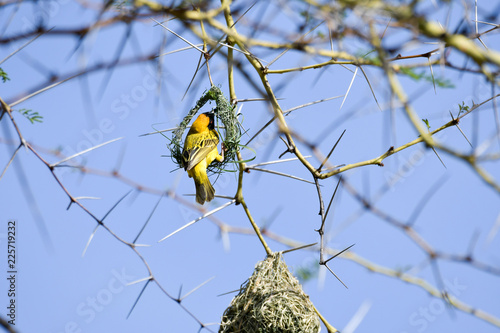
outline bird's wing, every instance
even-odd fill
[[[218,135],[215,131],[211,131],[208,133],[195,134],[186,140],[186,144],[183,151],[184,166],[185,170],[190,170],[206,157],[217,145],[219,141]]]

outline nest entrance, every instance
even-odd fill
[[[234,297],[230,305],[224,312],[220,326],[219,333],[239,332],[246,333],[264,332],[269,333],[315,333],[320,332],[320,320],[310,299],[303,291],[298,281],[290,272],[281,255],[278,251],[257,264],[251,277],[241,286],[239,294]]]
[[[212,173],[217,173],[224,168],[227,163],[235,161],[241,136],[241,126],[237,118],[235,107],[230,104],[224,96],[224,95],[218,86],[212,86],[197,102],[195,106],[191,109],[183,120],[173,132],[173,135],[168,147],[171,153],[172,159],[180,168],[183,168],[183,160],[182,156],[183,146],[182,136],[191,120],[202,107],[209,101],[215,101],[216,105],[212,110],[216,117],[216,128],[226,147],[225,158],[223,162],[214,161],[206,170]],[[224,135],[220,135],[221,128],[224,132]]]

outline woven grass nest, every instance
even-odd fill
[[[215,127],[223,141],[226,148],[224,162],[213,161],[206,170],[211,173],[218,173],[223,170],[226,164],[235,161],[241,137],[241,126],[239,122],[235,111],[235,107],[230,104],[224,96],[219,87],[213,85],[197,102],[195,106],[189,111],[187,115],[174,131],[168,147],[171,153],[172,160],[181,168],[183,168],[183,160],[182,156],[183,146],[182,136],[191,120],[202,107],[210,100],[215,101],[216,105],[212,110],[215,115]],[[221,128],[225,135],[221,135]]]
[[[220,326],[219,333],[237,332],[242,333],[293,333],[316,333],[321,331],[319,318],[309,297],[304,293],[297,279],[291,274],[282,258],[282,254],[278,252],[273,254],[262,261],[258,262],[251,277],[241,285],[239,294],[234,297],[230,305],[224,312]]]

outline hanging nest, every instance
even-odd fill
[[[216,101],[216,106],[212,110],[215,115],[215,128],[219,134],[219,138],[224,138],[223,142],[226,148],[225,157],[223,162],[214,161],[207,167],[207,171],[214,173],[218,173],[224,168],[227,163],[235,161],[241,136],[241,126],[237,118],[235,107],[230,104],[224,96],[219,87],[213,85],[197,102],[195,107],[191,109],[183,120],[173,132],[173,135],[168,147],[171,153],[172,160],[181,168],[183,168],[183,159],[182,155],[183,147],[183,142],[182,140],[183,134],[191,120],[202,107],[209,101]],[[225,132],[221,135],[221,129]]]
[[[241,287],[238,295],[234,297],[229,307],[225,310],[220,327],[219,333],[227,333],[231,332],[248,333],[264,332],[269,333],[296,333],[300,332],[307,333],[315,333],[320,332],[320,320],[310,299],[303,291],[298,281],[290,272],[284,261],[280,252],[278,252],[257,263],[253,274]]]

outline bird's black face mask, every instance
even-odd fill
[[[203,113],[208,117],[209,117],[209,123],[208,128],[209,130],[213,130],[215,128],[214,117],[214,113],[212,112],[205,112],[207,113]]]

